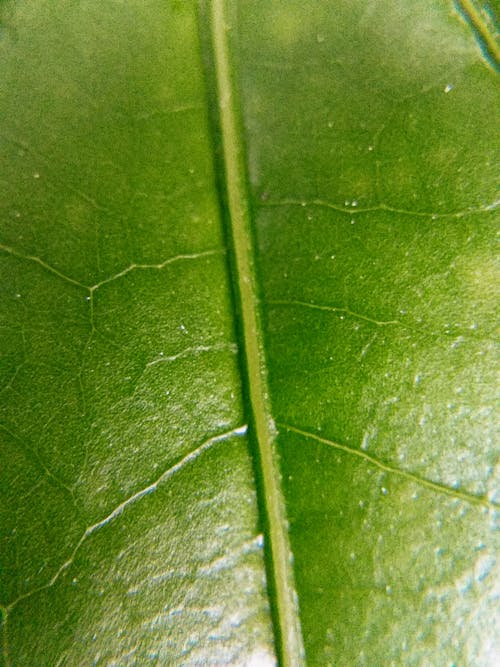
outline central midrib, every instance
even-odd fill
[[[275,640],[279,659],[283,667],[296,667],[304,662],[304,652],[294,584],[291,554],[277,458],[274,447],[276,432],[269,405],[265,358],[258,305],[249,207],[243,144],[239,129],[237,94],[232,76],[228,28],[229,23],[225,8],[225,0],[208,1],[208,18],[211,34],[211,52],[213,61],[218,112],[218,134],[225,177],[224,186],[227,214],[232,242],[234,280],[239,303],[240,327],[246,370],[246,388],[251,410],[251,431],[256,444],[260,482],[260,510],[264,515],[265,545],[271,594],[270,600],[275,630]]]

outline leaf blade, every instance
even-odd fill
[[[239,53],[248,157],[273,415],[279,425],[282,472],[308,665],[355,664],[491,663],[495,651],[488,641],[499,619],[493,610],[498,482],[495,472],[494,373],[496,279],[492,252],[496,218],[494,159],[497,144],[494,119],[499,97],[492,70],[459,16],[436,3],[341,3],[336,6],[288,3],[286,9],[265,3],[240,9],[240,30],[235,46]]]
[[[210,141],[194,4],[132,3],[128,5],[81,3],[38,4],[15,2],[3,8],[2,73],[2,172],[6,187],[2,201],[2,350],[8,351],[2,405],[2,489],[6,489],[2,518],[2,624],[4,665],[203,661],[223,659],[227,662],[272,661],[273,647],[252,461],[246,431],[224,235],[221,224]]]

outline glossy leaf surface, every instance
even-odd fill
[[[273,414],[281,432],[279,444],[305,646],[310,664],[379,665],[495,664],[498,657],[498,600],[496,596],[498,542],[495,505],[498,501],[498,433],[493,412],[498,385],[496,331],[499,275],[493,249],[497,232],[498,86],[492,66],[479,49],[473,33],[450,3],[349,2],[337,3],[286,3],[286,8],[265,2],[242,7],[240,29],[243,100],[262,292]]]
[[[211,655],[225,664],[240,664],[273,649],[264,580],[262,538],[258,525],[253,468],[246,437],[226,252],[218,205],[194,5],[159,2],[113,3],[15,3],[4,6],[2,70],[2,318],[4,379],[2,401],[2,599],[8,609],[5,652],[12,665],[101,664],[201,664]]]
[[[494,665],[498,632],[497,563],[498,450],[494,416],[498,271],[494,256],[498,94],[493,27],[488,13],[471,14],[474,3],[357,1],[305,3],[139,2],[30,3],[20,0],[0,4],[0,96],[1,446],[0,569],[4,665],[273,665],[277,659],[285,665]],[[295,580],[299,609],[289,586]]]

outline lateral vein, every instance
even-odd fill
[[[333,448],[362,459],[373,466],[377,467],[388,473],[397,475],[405,478],[415,483],[430,489],[435,492],[442,493],[459,500],[489,508],[498,509],[499,505],[495,502],[484,496],[479,496],[447,486],[420,476],[409,471],[397,468],[378,459],[363,451],[334,441],[286,423],[277,424],[287,430],[296,433],[304,437],[327,445]]]
[[[62,574],[72,566],[79,550],[89,537],[101,529],[110,524],[119,517],[132,505],[143,498],[157,491],[158,487],[188,465],[197,459],[206,451],[218,443],[226,441],[232,438],[240,437],[246,434],[248,426],[242,425],[231,430],[211,437],[192,450],[182,458],[163,472],[156,480],[134,493],[119,504],[103,518],[86,528],[77,542],[68,558],[62,564],[47,583],[41,585],[36,588],[21,595],[4,608],[8,612],[13,609],[19,602],[53,586],[58,581]]]

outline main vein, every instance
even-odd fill
[[[455,5],[464,18],[468,21],[474,32],[479,43],[483,48],[483,53],[488,56],[496,71],[500,69],[500,48],[497,40],[497,36],[490,29],[480,10],[476,6],[473,0],[455,0]]]
[[[266,529],[266,545],[271,581],[271,588],[275,590],[272,602],[278,653],[284,667],[295,667],[303,662],[303,646],[296,602],[284,504],[281,491],[279,469],[274,447],[276,432],[271,415],[268,397],[266,370],[256,292],[250,219],[247,195],[243,144],[240,136],[236,101],[231,70],[227,19],[225,12],[225,0],[214,0],[209,4],[211,13],[212,48],[215,65],[219,120],[226,181],[225,186],[232,238],[238,292],[248,385],[247,389],[251,406],[254,435],[257,443]]]

